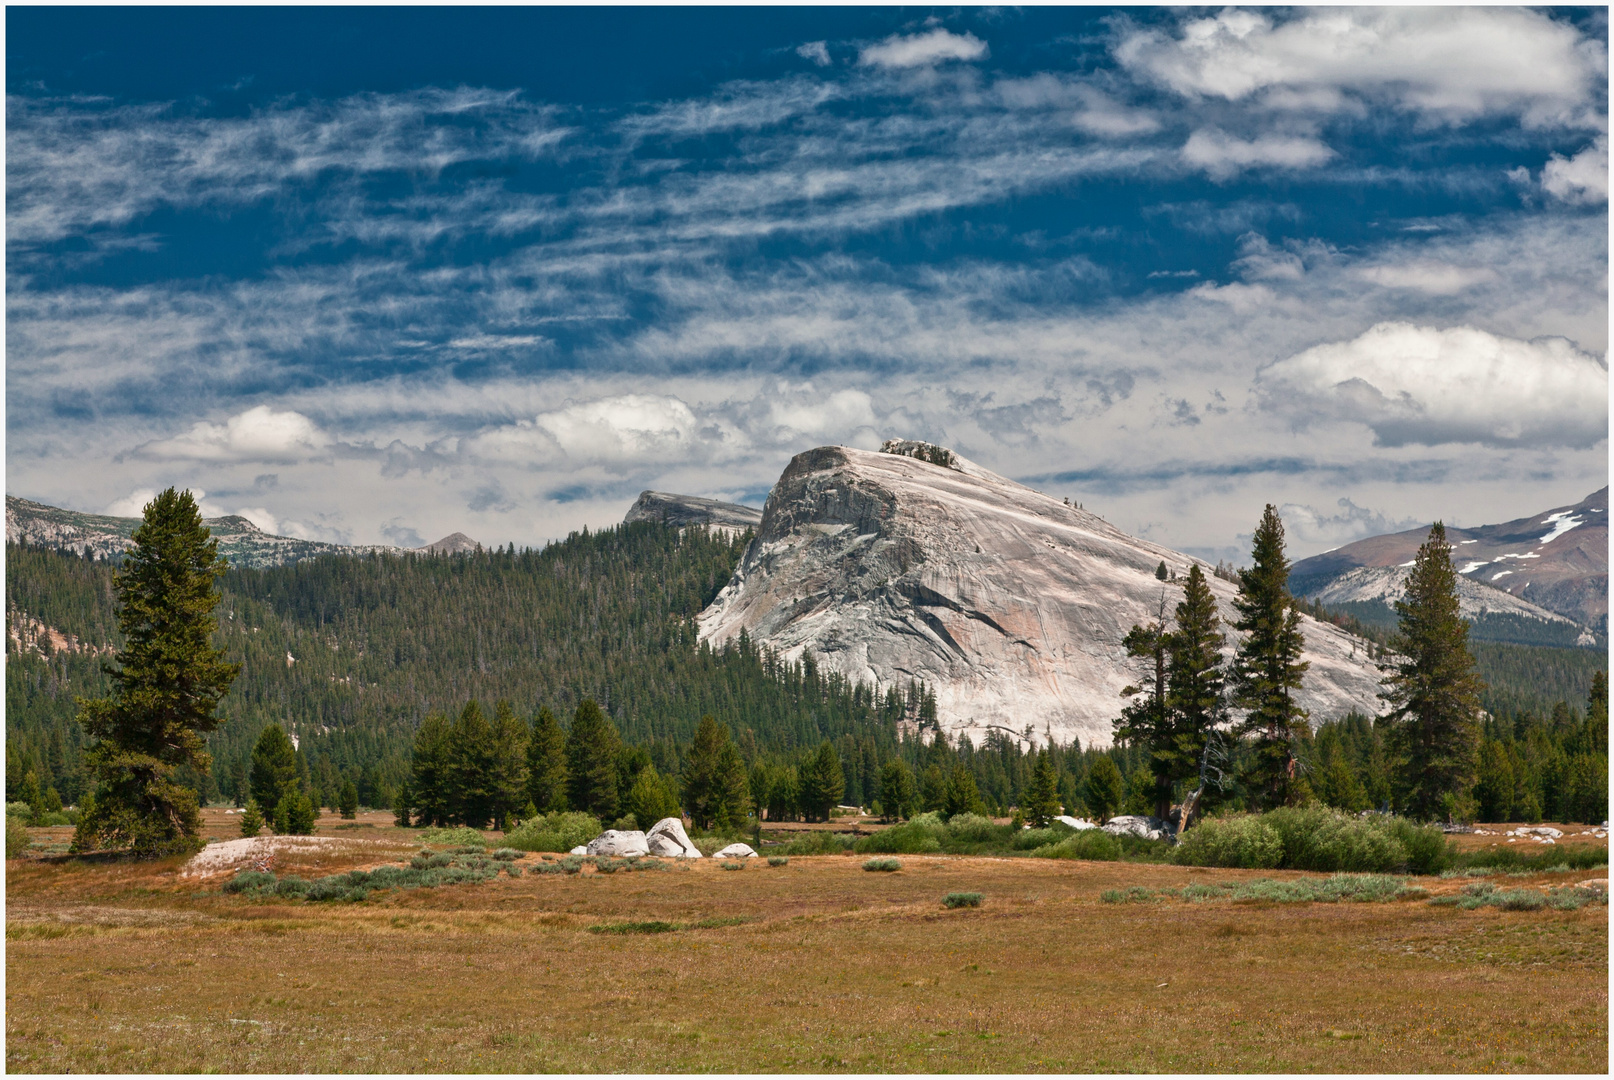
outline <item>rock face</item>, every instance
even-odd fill
[[[61,549],[96,558],[119,558],[132,544],[132,534],[141,522],[138,518],[78,513],[7,495],[6,502],[6,540]],[[220,553],[233,565],[241,567],[262,567],[283,565],[324,554],[368,555],[378,553],[399,553],[405,549],[381,545],[348,546],[276,536],[263,531],[246,519],[234,515],[203,520],[214,538],[219,541]]]
[[[699,850],[689,839],[680,819],[676,817],[668,817],[657,822],[647,833],[647,842],[650,855],[666,857],[676,857],[699,858],[703,857]]]
[[[587,844],[585,854],[593,856],[606,856],[615,857],[642,856],[650,854],[646,834],[639,831],[606,830]]]
[[[1170,613],[1181,594],[1180,586],[1154,577],[1159,562],[1183,576],[1194,559],[1167,548],[1128,536],[1094,515],[1001,477],[949,452],[940,465],[913,455],[826,446],[794,457],[771,492],[758,533],[731,582],[699,617],[701,638],[719,646],[744,632],[793,661],[810,649],[821,668],[884,685],[920,679],[935,689],[941,726],[978,739],[993,727],[1019,734],[1029,726],[1035,739],[1081,740],[1084,746],[1108,746],[1122,691],[1138,677],[1120,642],[1132,625]],[[1308,619],[1302,619],[1310,667],[1298,698],[1316,719],[1380,710],[1378,669],[1368,660],[1363,643],[1340,629]],[[1233,620],[1233,584],[1207,575],[1224,621]]]
[[[644,490],[624,518],[625,525],[645,520],[675,526],[702,525],[732,537],[759,526],[763,513],[751,507],[703,498]]]
[[[1463,590],[1466,617],[1475,606],[1491,606],[1483,599],[1487,589],[1505,593],[1532,606],[1516,612],[1536,619],[1541,608],[1606,635],[1608,610],[1608,487],[1604,487],[1573,506],[1562,507],[1501,524],[1467,529],[1447,528],[1456,568],[1475,587]],[[1428,531],[1428,527],[1365,539],[1293,564],[1290,588],[1298,595],[1313,595],[1327,602],[1331,590],[1352,590],[1364,599],[1394,598],[1382,583],[1398,587]],[[1375,568],[1379,575],[1354,574],[1361,568]],[[1377,582],[1382,586],[1375,596],[1365,587]]]
[[[1078,831],[1089,830],[1099,827],[1092,822],[1067,815],[1059,815],[1056,820]]]
[[[754,858],[758,855],[749,845],[742,843],[734,843],[723,848],[713,854],[712,858],[719,859]]]

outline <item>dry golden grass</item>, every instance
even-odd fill
[[[1265,1071],[1607,1071],[1607,908],[1528,912],[1432,908],[1422,903],[1283,905],[1204,903],[1101,904],[1104,889],[1236,880],[1256,873],[1134,864],[904,856],[900,873],[863,873],[860,858],[828,856],[726,872],[708,861],[660,872],[532,876],[462,887],[378,895],[361,904],[276,903],[219,894],[221,880],[179,879],[178,865],[29,859],[7,863],[7,1067],[12,1071]],[[712,918],[744,918],[740,924],[651,935],[595,935],[589,926],[636,919],[690,923]],[[372,863],[417,847],[419,834],[379,827],[370,857],[347,856],[347,866]],[[964,889],[986,894],[983,908],[944,911],[941,896]],[[1437,893],[1462,883],[1425,881]]]

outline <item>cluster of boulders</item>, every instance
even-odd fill
[[[606,830],[586,845],[573,849],[572,854],[613,857],[654,856],[672,858],[703,858],[702,854],[688,836],[679,817],[667,817],[657,822],[648,831]],[[734,843],[711,855],[715,859],[752,858],[757,853],[745,843]]]
[[[1134,815],[1120,815],[1109,819],[1102,827],[1104,831],[1113,835],[1130,835],[1151,840],[1174,840],[1176,833],[1176,824],[1168,820],[1150,816]]]

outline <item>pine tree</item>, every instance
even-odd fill
[[[1113,759],[1107,754],[1098,754],[1093,759],[1086,778],[1084,798],[1089,809],[1101,823],[1115,815],[1122,806],[1124,791],[1122,776]]]
[[[251,753],[250,777],[251,797],[256,800],[260,808],[266,808],[271,812],[280,802],[283,796],[298,785],[298,776],[295,750],[290,739],[278,725],[270,724],[260,734]]]
[[[1156,749],[1153,754],[1174,781],[1198,778],[1206,741],[1224,718],[1224,679],[1221,650],[1225,642],[1215,601],[1201,568],[1193,563],[1183,584],[1184,596],[1175,609],[1175,628],[1168,638],[1167,707],[1171,736],[1169,745]]]
[[[748,781],[743,760],[736,745],[731,741],[725,741],[719,750],[715,771],[716,787],[714,794],[716,824],[720,827],[735,829],[744,825],[750,810],[750,799]]]
[[[493,736],[492,729],[478,703],[472,700],[463,709],[449,731],[449,784],[448,791],[449,815],[452,822],[478,829],[485,828],[492,817],[492,802],[489,786],[493,764]]]
[[[800,804],[809,820],[829,821],[833,810],[839,803],[844,794],[845,783],[840,758],[832,743],[826,739],[821,744],[804,769],[801,779]]]
[[[639,771],[625,801],[624,809],[635,817],[641,829],[648,829],[655,823],[665,818],[679,816],[679,804],[669,785],[651,763]]]
[[[592,698],[585,698],[577,707],[566,742],[567,771],[569,784],[568,801],[572,809],[587,812],[604,821],[614,820],[618,813],[619,799],[616,759],[620,740],[614,725]]]
[[[1515,792],[1517,785],[1510,758],[1502,744],[1496,740],[1484,739],[1480,747],[1477,762],[1477,776],[1474,792],[1480,820],[1489,823],[1504,823],[1512,820]]]
[[[1403,760],[1404,806],[1410,816],[1427,820],[1451,813],[1451,804],[1472,786],[1479,733],[1479,693],[1482,687],[1467,647],[1467,624],[1459,613],[1455,570],[1442,523],[1436,522],[1419,550],[1405,585],[1405,596],[1395,604],[1400,620],[1394,648],[1398,654],[1384,683],[1383,697],[1393,706],[1388,716],[1393,748]]]
[[[407,776],[403,781],[393,799],[393,807],[395,824],[400,827],[409,827],[412,823],[415,809],[413,784]]]
[[[924,812],[933,812],[942,810],[945,804],[947,786],[946,775],[938,764],[932,762],[921,772],[919,797],[921,807]]]
[[[1251,568],[1239,571],[1239,593],[1233,604],[1241,617],[1232,625],[1246,635],[1233,661],[1230,681],[1234,706],[1249,710],[1237,727],[1240,734],[1254,736],[1244,779],[1255,804],[1269,808],[1289,803],[1297,793],[1294,741],[1306,722],[1307,714],[1292,699],[1309,664],[1301,660],[1304,644],[1299,615],[1287,587],[1289,564],[1284,553],[1284,529],[1275,507],[1268,503],[1254,537]]]
[[[79,721],[94,742],[84,755],[96,785],[92,810],[81,815],[72,846],[78,851],[127,846],[143,857],[197,848],[200,823],[195,794],[174,781],[174,772],[184,766],[206,774],[212,764],[203,738],[223,721],[214,712],[240,670],[212,645],[218,596],[214,580],[227,569],[190,493],[169,488],[146,505],[132,545],[114,579],[124,643],[115,668],[106,668],[115,689],[109,698],[79,701]]]
[[[1030,782],[1027,786],[1021,808],[1027,820],[1034,828],[1047,828],[1059,813],[1058,776],[1050,751],[1045,747],[1038,753]]]
[[[984,808],[974,775],[964,764],[960,763],[954,766],[948,780],[947,791],[943,808],[948,817],[964,813],[980,813]]]
[[[528,802],[526,753],[527,733],[526,727],[515,714],[509,701],[501,700],[496,705],[490,735],[489,771],[485,782],[490,813],[495,828],[505,829],[511,819],[519,814]]]
[[[1167,706],[1167,682],[1166,675],[1169,635],[1163,624],[1165,600],[1161,598],[1161,619],[1144,626],[1134,624],[1122,643],[1130,656],[1143,661],[1143,684],[1129,685],[1121,693],[1126,697],[1142,696],[1123,707],[1121,717],[1113,723],[1116,742],[1140,747],[1145,753],[1153,786],[1153,802],[1160,808],[1156,813],[1162,817],[1169,811],[1173,780],[1170,757],[1175,747],[1170,715]]]
[[[685,759],[682,781],[684,807],[697,827],[707,829],[713,827],[720,809],[718,766],[722,747],[730,741],[727,728],[718,724],[714,717],[707,715],[702,717]]]
[[[893,757],[882,766],[879,775],[879,795],[884,816],[887,821],[894,821],[907,817],[916,797],[913,775],[902,758]]]
[[[356,819],[359,803],[357,788],[351,779],[344,780],[339,790],[338,801],[339,814],[344,819],[351,820]]]
[[[256,799],[249,799],[242,813],[239,827],[242,838],[258,837],[266,824]]]
[[[527,795],[537,812],[544,813],[566,809],[567,782],[565,745],[566,737],[554,715],[548,707],[541,707],[534,718],[527,746]]]
[[[454,803],[450,733],[451,724],[444,714],[433,712],[426,717],[416,734],[411,757],[413,802],[418,824],[442,827],[451,823]]]

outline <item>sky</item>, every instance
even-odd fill
[[[760,504],[791,456],[819,445],[922,438],[1101,515],[1122,529],[1206,558],[1244,559],[1264,503],[1280,506],[1292,558],[1436,519],[1472,527],[1575,502],[1608,482],[1608,65],[1606,9],[1053,9],[8,8],[6,14],[6,492],[77,510],[129,514],[170,483],[198,491],[206,514],[239,513],[282,536],[414,547],[459,530],[485,543],[529,545],[617,522],[644,488]]]

